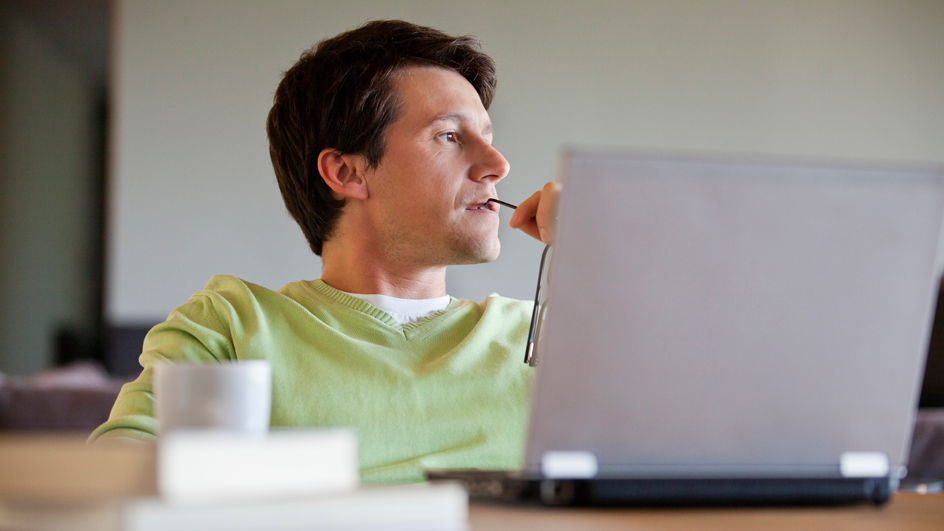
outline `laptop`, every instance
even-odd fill
[[[736,505],[884,503],[904,474],[938,284],[935,263],[944,207],[944,172],[938,169],[827,162],[574,151],[563,156],[564,184],[535,351],[536,373],[524,471],[430,471],[429,478],[464,480],[472,497],[586,505]]]

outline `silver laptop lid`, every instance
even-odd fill
[[[940,171],[664,157],[577,153],[564,157],[564,185],[557,237],[550,263],[547,311],[537,349],[539,359],[526,457],[527,469],[539,472],[545,456],[594,456],[599,476],[647,477],[774,476],[838,476],[843,453],[885,453],[893,474],[905,465],[936,288],[934,264],[944,205],[944,179]]]

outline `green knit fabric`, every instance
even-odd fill
[[[358,435],[361,476],[364,483],[420,481],[425,468],[455,468],[512,469],[522,467],[533,370],[522,362],[530,315],[530,304],[493,295],[481,303],[454,298],[446,309],[401,327],[391,316],[368,303],[335,290],[321,281],[290,283],[276,292],[227,276],[216,276],[198,293],[148,333],[140,360],[143,370],[137,380],[124,385],[107,422],[93,432],[90,441],[118,438],[153,440],[157,426],[153,416],[152,367],[156,361],[217,362],[253,359],[268,359],[273,371],[272,426],[352,426]]]

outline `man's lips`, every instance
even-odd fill
[[[484,201],[474,203],[467,207],[467,210],[479,210],[492,212],[497,213],[500,206],[493,202],[489,202],[486,200],[482,200]]]

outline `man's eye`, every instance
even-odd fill
[[[439,135],[442,139],[448,142],[455,142],[457,141],[457,137],[456,133],[452,132],[444,132]]]

